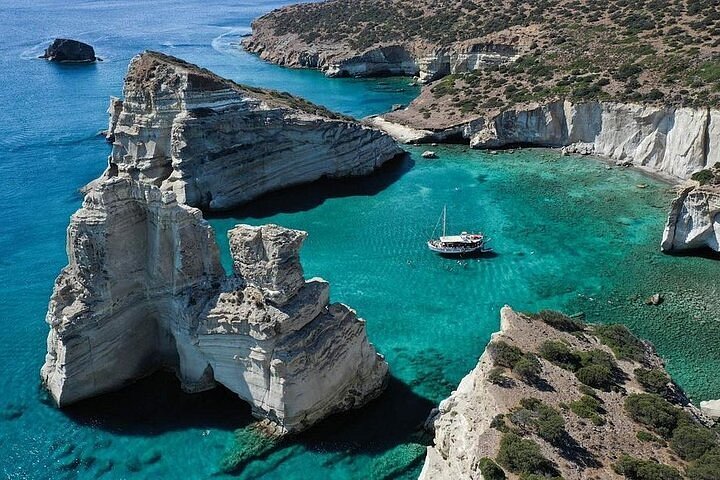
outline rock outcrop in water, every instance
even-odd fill
[[[40,57],[51,61],[63,63],[89,63],[98,60],[92,46],[76,40],[59,38],[54,40],[52,44],[45,50],[44,54]]]
[[[693,179],[679,188],[678,194],[671,206],[661,245],[662,250],[666,252],[705,248],[720,252],[720,164],[716,163],[712,168],[703,170],[693,175]]]
[[[198,392],[222,384],[251,404],[255,416],[272,421],[280,434],[301,430],[334,412],[358,407],[379,395],[385,385],[388,366],[367,339],[364,321],[344,304],[329,304],[329,285],[321,279],[304,280],[298,252],[307,234],[273,225],[258,227],[238,226],[229,233],[234,273],[225,277],[213,231],[197,207],[221,208],[247,201],[267,191],[325,176],[366,174],[399,151],[390,137],[287,95],[242,87],[174,58],[148,52],[132,60],[125,87],[125,101],[112,100],[109,132],[115,142],[108,169],[88,190],[82,206],[72,217],[67,234],[68,263],[56,281],[46,318],[50,326],[45,363],[41,371],[42,381],[60,407],[116,389],[163,368],[174,371],[186,392]]]
[[[68,229],[69,262],[57,280],[46,319],[51,327],[45,364],[42,369],[42,380],[60,406],[119,388],[161,368],[175,371],[185,391],[198,392],[222,384],[250,403],[256,416],[274,421],[282,432],[300,430],[333,412],[359,406],[378,395],[383,389],[388,366],[367,341],[364,322],[343,304],[329,304],[329,285],[320,279],[304,280],[298,252],[306,233],[271,225],[261,227],[239,226],[229,232],[235,274],[225,279],[213,232],[198,209],[177,203],[172,193],[126,178],[111,178],[97,185],[86,197],[82,208],[74,214]]]
[[[420,476],[421,480],[501,478],[500,467],[514,478],[534,475],[572,480],[595,478],[628,478],[682,478],[677,470],[713,468],[714,459],[701,455],[717,444],[717,438],[707,426],[708,422],[664,372],[662,361],[648,344],[643,343],[623,328],[599,329],[554,312],[542,312],[537,315],[520,314],[506,307],[501,310],[501,331],[495,334],[475,368],[461,382],[456,391],[441,403],[428,421],[435,431],[434,447],[430,447]],[[685,452],[684,433],[696,438],[708,438],[708,445],[689,456]],[[640,469],[650,473],[648,477],[634,477],[631,472]],[[652,416],[661,410],[668,420],[664,423]],[[671,447],[661,437],[674,439]]]
[[[122,103],[114,99],[111,103],[108,137],[114,141],[107,177],[124,173],[132,178],[158,186],[164,191],[173,191],[181,203],[209,210],[227,209],[248,201],[263,193],[325,177],[364,176],[402,152],[390,137],[379,130],[367,127],[288,94],[238,85],[206,70],[160,53],[147,52],[133,59],[128,70]]]
[[[655,107],[607,102],[574,103],[569,101],[559,101],[546,104],[528,106],[514,109],[459,125],[439,130],[417,130],[402,124],[398,126],[391,121],[397,117],[396,113],[370,119],[370,123],[394,135],[401,141],[428,142],[462,138],[475,148],[499,148],[517,145],[545,147],[563,147],[572,152],[591,153],[618,161],[624,161],[680,179],[688,179],[692,173],[720,162],[720,110],[705,108],[689,108]]]

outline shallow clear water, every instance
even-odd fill
[[[385,395],[360,411],[334,417],[296,439],[266,451],[237,475],[246,478],[414,478],[423,459],[419,426],[435,403],[446,396],[475,362],[498,323],[498,310],[505,302],[519,309],[559,308],[586,312],[591,320],[624,322],[655,342],[676,379],[697,400],[720,396],[718,330],[717,262],[701,258],[661,256],[656,250],[669,197],[666,186],[630,171],[612,170],[593,160],[562,157],[548,151],[527,151],[493,156],[459,147],[436,148],[442,159],[426,161],[412,148],[412,158],[389,166],[370,178],[344,182],[324,182],[271,195],[230,216],[210,219],[223,243],[225,231],[239,221],[253,223],[275,222],[311,233],[302,252],[307,276],[320,275],[331,282],[333,299],[350,304],[367,320],[370,338],[390,362],[393,379]],[[77,189],[103,171],[108,146],[95,134],[105,126],[108,95],[119,95],[127,63],[134,54],[148,47],[176,55],[242,82],[287,90],[347,114],[362,116],[387,110],[394,103],[407,103],[417,92],[406,79],[330,80],[315,72],[286,70],[264,63],[233,48],[253,18],[283,2],[49,1],[19,6],[0,0],[0,170],[3,219],[0,235],[0,388],[0,473],[10,478],[92,478],[167,477],[206,478],[218,473],[220,463],[258,443],[243,427],[251,421],[247,407],[224,390],[193,396],[180,394],[175,380],[161,373],[131,388],[60,411],[48,404],[37,383],[47,329],[43,319],[54,278],[65,263],[64,234],[70,214],[81,204]],[[452,229],[484,228],[492,238],[498,255],[459,263],[434,256],[423,245],[446,203]],[[93,66],[62,67],[34,59],[54,36],[68,36],[91,42],[106,61]],[[667,302],[656,308],[643,306],[642,299],[655,292],[664,292]]]

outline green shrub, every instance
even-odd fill
[[[517,347],[509,344],[501,340],[490,344],[489,345],[489,352],[496,366],[500,366],[512,369],[515,365],[523,356],[523,351]]]
[[[502,437],[498,454],[496,459],[499,464],[511,472],[519,474],[555,474],[556,471],[551,462],[542,455],[539,445],[535,442],[528,439],[524,439],[517,435],[509,432]]]
[[[570,402],[569,407],[571,411],[580,417],[589,419],[594,424],[598,426],[605,424],[605,420],[602,416],[604,411],[599,400],[594,397],[586,395],[583,395],[579,400]]]
[[[652,369],[639,368],[634,371],[636,378],[646,391],[650,393],[663,394],[667,392],[667,386],[670,381],[670,379],[666,373],[661,369],[656,368]]]
[[[637,431],[636,438],[639,440],[643,442],[650,442],[665,443],[662,439],[651,433],[644,430]]]
[[[551,310],[543,310],[532,317],[541,321],[558,330],[568,332],[575,332],[585,330],[585,323],[579,320],[575,319],[560,312]]]
[[[542,372],[542,367],[539,361],[535,355],[531,353],[525,354],[517,361],[512,369],[513,373],[517,375],[521,379],[529,383],[534,383]]]
[[[576,373],[576,376],[579,381],[591,387],[607,391],[611,388],[614,383],[614,376],[612,370],[603,365],[589,365],[579,369]]]
[[[585,367],[586,366],[596,365],[605,367],[612,372],[617,369],[617,365],[613,356],[605,351],[597,349],[593,349],[585,352],[577,352],[580,359],[581,366]]]
[[[503,433],[507,433],[509,430],[508,426],[505,421],[505,414],[497,414],[491,422],[490,427],[495,429]]]
[[[625,400],[624,406],[629,416],[636,421],[651,428],[662,436],[668,438],[676,427],[684,412],[656,394],[648,394],[631,394]]]
[[[623,475],[627,478],[635,480],[683,480],[678,470],[672,467],[652,461],[635,458],[628,455],[623,455],[619,461],[613,465],[613,469],[619,474]]]
[[[506,477],[505,473],[500,466],[491,459],[486,457],[480,459],[479,464],[479,468],[482,475],[485,480],[504,480]]]
[[[615,324],[597,326],[594,331],[600,340],[611,349],[617,358],[638,361],[643,361],[645,352],[645,345],[627,329],[624,325]]]
[[[520,409],[514,411],[511,416],[512,421],[520,426],[532,429],[540,437],[551,443],[555,443],[562,439],[565,434],[565,423],[563,418],[556,409],[535,398],[525,398],[520,401]]]
[[[687,477],[691,480],[717,480],[720,476],[720,450],[716,449],[706,453],[687,468]]]
[[[509,381],[510,379],[504,375],[504,368],[500,367],[493,367],[488,374],[488,381],[493,384],[503,386],[508,386]]]
[[[712,449],[717,445],[717,435],[709,429],[696,425],[688,424],[679,426],[674,430],[670,444],[672,449],[682,458],[686,460],[694,460],[699,458]]]
[[[568,345],[562,341],[552,340],[546,340],[539,348],[539,352],[541,356],[550,362],[567,370],[576,371],[580,364],[580,359],[578,355],[571,351]]]
[[[711,183],[715,178],[715,176],[711,170],[702,170],[692,174],[691,179],[695,181],[698,181],[701,185],[705,185]]]

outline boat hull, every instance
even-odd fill
[[[459,256],[493,252],[492,249],[484,247],[486,246],[481,243],[476,245],[462,246],[455,246],[439,245],[432,242],[427,243],[429,249],[434,252],[444,255],[451,256]]]

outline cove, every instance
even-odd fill
[[[211,220],[220,239],[232,224],[276,222],[311,233],[303,253],[306,276],[320,275],[331,282],[333,300],[349,303],[367,320],[370,338],[390,362],[393,380],[386,394],[363,410],[332,418],[300,438],[267,450],[233,475],[243,478],[417,478],[426,442],[418,430],[430,407],[446,396],[473,366],[498,322],[497,311],[506,302],[518,309],[562,308],[570,312],[584,311],[590,321],[621,321],[655,343],[674,377],[696,401],[717,397],[720,354],[711,340],[718,338],[717,263],[704,258],[663,256],[657,247],[670,195],[668,187],[629,170],[606,170],[602,163],[536,150],[494,156],[460,147],[436,148],[441,160],[422,160],[421,149],[411,148],[412,158],[372,177],[347,184],[312,185],[259,200],[247,210]],[[47,328],[43,321],[54,278],[66,262],[64,240],[68,217],[82,201],[76,190],[103,171],[108,148],[96,132],[105,127],[108,95],[118,95],[129,58],[147,48],[169,52],[241,82],[286,90],[356,117],[388,110],[393,103],[407,103],[417,92],[406,79],[328,80],[317,72],[288,70],[263,63],[233,47],[255,17],[285,2],[216,2],[113,2],[114,9],[134,15],[111,14],[102,2],[46,2],[25,6],[1,5],[0,26],[6,35],[0,58],[4,82],[0,94],[0,166],[4,221],[1,231],[0,358],[0,467],[7,478],[90,478],[169,477],[206,478],[217,476],[222,462],[258,441],[244,427],[252,421],[246,406],[225,390],[198,395],[182,395],[174,378],[160,373],[129,388],[59,412],[37,387]],[[483,228],[492,238],[498,256],[457,263],[431,255],[423,246],[444,204],[448,204],[452,229]],[[92,43],[106,62],[86,67],[57,67],[33,58],[50,37],[72,34]],[[668,300],[657,308],[644,306],[644,297],[662,292]]]

